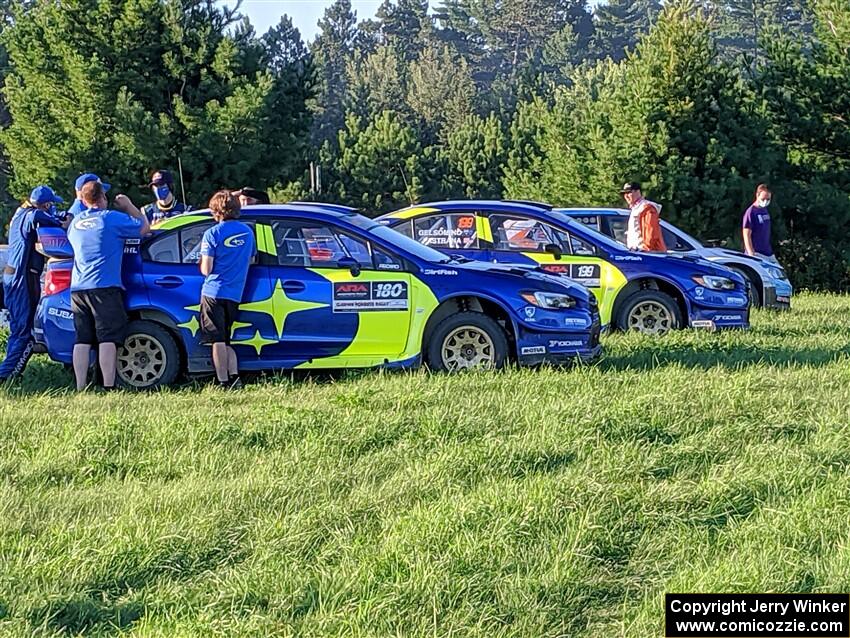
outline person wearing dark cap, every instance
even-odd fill
[[[83,173],[75,180],[75,199],[67,211],[68,216],[74,217],[86,209],[81,198],[81,190],[85,184],[92,181],[96,181],[102,184],[104,192],[108,192],[111,188],[110,184],[103,182],[99,176],[93,173]]]
[[[174,193],[174,181],[171,172],[167,170],[157,170],[153,174],[147,187],[152,189],[157,201],[145,206],[142,211],[148,219],[151,224],[155,223],[190,210],[186,204],[178,201]]]
[[[5,358],[0,367],[0,381],[5,381],[21,375],[32,353],[33,347],[32,331],[34,318],[40,294],[40,279],[44,265],[44,257],[34,249],[38,240],[37,231],[38,227],[58,227],[64,225],[54,213],[55,205],[63,201],[50,187],[41,185],[35,188],[27,200],[15,211],[9,226],[9,246],[7,260],[3,273],[3,284],[6,305],[10,316],[10,329]]]
[[[249,187],[244,187],[232,193],[235,196],[239,198],[240,204],[242,207],[252,205],[264,204],[266,205],[270,203],[270,199],[267,192]]]
[[[641,189],[641,185],[636,182],[629,182],[624,185],[620,192],[630,207],[630,214],[628,222],[626,239],[627,247],[631,250],[640,251],[667,252],[660,225],[660,214],[661,206],[644,198]]]

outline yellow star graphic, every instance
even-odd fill
[[[252,325],[251,323],[247,323],[236,321],[235,321],[232,326],[231,337],[235,334],[237,330],[244,327],[248,327]]]
[[[239,340],[237,341],[231,341],[232,345],[244,345],[254,347],[258,356],[259,356],[263,347],[267,345],[279,343],[277,340],[266,339],[262,337],[259,331],[256,331],[254,336],[250,339]]]
[[[192,315],[190,319],[186,322],[179,324],[178,323],[178,327],[185,328],[189,330],[194,338],[194,336],[200,328],[198,320],[195,315]]]
[[[286,317],[291,313],[323,307],[329,304],[317,303],[291,299],[284,291],[280,280],[277,280],[275,287],[270,297],[264,300],[246,303],[239,305],[240,310],[257,312],[269,315],[273,319],[276,329],[276,334],[281,336]]]

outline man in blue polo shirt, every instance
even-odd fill
[[[7,344],[5,360],[0,365],[0,381],[15,378],[21,375],[32,353],[33,346],[32,333],[34,318],[40,294],[40,279],[44,266],[44,257],[34,249],[38,239],[36,230],[40,227],[57,227],[64,224],[50,211],[62,201],[49,186],[38,186],[31,193],[29,199],[16,210],[9,225],[9,247],[6,265],[3,272],[3,282],[5,301],[10,317],[10,333]]]
[[[74,217],[85,209],[85,207],[81,199],[81,190],[85,184],[91,181],[95,181],[100,182],[103,187],[104,192],[108,192],[111,188],[110,184],[104,183],[97,174],[89,173],[84,173],[77,178],[75,182],[75,199],[66,213],[72,217]]]
[[[230,345],[231,333],[244,290],[250,263],[255,253],[255,243],[252,229],[237,220],[241,210],[240,201],[229,191],[223,190],[216,193],[210,201],[209,207],[214,218],[218,223],[205,232],[201,245],[201,272],[206,278],[202,288],[200,308],[200,324],[201,342],[212,345],[212,356],[217,379],[220,386],[232,389],[242,388],[242,383],[238,375],[238,362],[235,351]]]
[[[74,318],[76,337],[73,353],[73,366],[78,390],[85,390],[92,346],[98,344],[98,357],[105,390],[114,389],[116,372],[117,348],[124,341],[128,320],[124,305],[121,271],[125,240],[139,238],[148,233],[149,225],[146,218],[124,194],[116,196],[115,205],[118,210],[108,210],[104,186],[100,181],[89,181],[81,188],[81,199],[85,209],[73,219],[67,235],[74,252],[74,261],[71,284],[71,306]]]

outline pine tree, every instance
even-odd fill
[[[175,168],[181,158],[189,202],[202,205],[214,189],[245,183],[272,185],[300,171],[301,142],[307,121],[308,90],[295,71],[281,61],[274,69],[264,62],[264,49],[248,24],[239,25],[239,15],[206,0],[77,0],[73,3],[40,3],[17,15],[2,37],[11,61],[5,89],[12,121],[1,138],[14,168],[12,190],[21,197],[36,183],[52,183],[68,197],[70,185],[81,171],[92,170],[107,177],[122,190],[141,195],[133,186],[146,182],[152,168]]]
[[[473,114],[468,115],[462,123],[449,129],[446,144],[440,154],[444,166],[443,187],[444,196],[451,198],[501,199],[503,191],[502,187],[503,171],[507,156],[507,138],[500,119],[492,112],[486,119]]]
[[[662,10],[661,0],[610,0],[596,6],[594,11],[595,19],[594,50],[599,57],[609,57],[616,61],[623,59],[628,52],[634,50],[640,37],[648,32]]]
[[[430,37],[432,25],[431,19],[428,14],[428,0],[384,0],[376,14],[381,41],[394,49],[404,64],[409,64],[418,57],[425,43]]]
[[[335,142],[337,132],[344,127],[346,93],[349,89],[348,66],[353,57],[357,35],[356,16],[352,9],[350,0],[337,0],[326,9],[323,17],[318,24],[320,31],[311,48],[318,76],[318,90],[312,138],[315,146],[319,146],[328,141]]]

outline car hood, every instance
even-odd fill
[[[508,264],[502,264],[480,261],[470,261],[461,263],[439,264],[440,268],[463,271],[478,275],[485,274],[515,278],[520,278],[525,281],[525,285],[536,284],[541,286],[544,290],[552,292],[563,292],[583,301],[588,301],[591,293],[585,286],[563,275],[551,274],[534,265]],[[518,285],[522,285],[521,281],[517,281]]]
[[[743,277],[734,271],[718,263],[707,260],[697,253],[692,252],[684,253],[675,253],[669,252],[664,254],[656,253],[630,253],[633,255],[637,254],[643,258],[643,263],[648,266],[655,265],[662,273],[670,264],[670,259],[688,266],[693,269],[694,273],[699,274],[721,276],[730,278],[743,284]]]
[[[767,261],[761,258],[748,255],[744,252],[725,248],[709,247],[704,247],[697,250],[696,254],[705,257],[734,259],[745,262],[750,262],[759,265],[763,267],[780,268],[777,264]]]

